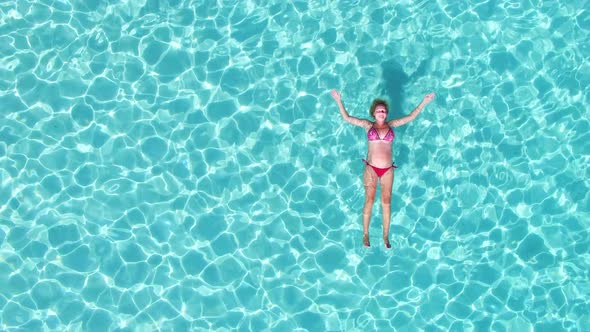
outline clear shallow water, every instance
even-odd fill
[[[590,14],[588,1],[505,2],[501,1],[373,3],[370,7],[358,1],[274,3],[153,1],[90,4],[80,1],[20,2],[0,5],[0,321],[1,330],[263,330],[412,330],[590,331],[589,275],[589,152]],[[392,203],[392,251],[385,251],[380,243],[381,207],[376,202],[371,226],[373,248],[362,248],[361,213],[364,196],[361,178],[366,147],[363,130],[343,123],[328,92],[338,88],[351,115],[366,118],[373,97],[389,98],[394,118],[409,113],[427,91],[436,91],[437,99],[413,122],[396,130],[394,156],[397,166]]]

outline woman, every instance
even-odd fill
[[[392,160],[392,145],[395,135],[391,127],[401,126],[413,120],[422,111],[424,107],[434,99],[434,93],[427,94],[422,101],[409,115],[386,122],[388,111],[388,105],[384,100],[378,99],[374,100],[370,109],[370,115],[374,118],[375,122],[350,116],[347,112],[342,102],[340,93],[332,89],[331,94],[337,103],[341,114],[345,121],[357,126],[363,127],[367,131],[368,147],[367,159],[363,159],[366,165],[364,170],[363,179],[365,190],[365,202],[363,210],[363,245],[370,248],[369,233],[369,226],[372,208],[374,203],[378,180],[381,186],[381,196],[383,215],[383,239],[386,248],[391,248],[389,241],[389,235],[391,208],[391,195],[394,176],[394,166]]]

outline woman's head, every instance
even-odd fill
[[[371,117],[375,118],[375,111],[380,112],[385,111],[386,115],[387,115],[389,109],[386,101],[381,99],[375,99],[372,104],[370,109],[370,113]]]

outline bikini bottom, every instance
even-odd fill
[[[371,166],[376,173],[378,177],[380,177],[391,168],[398,168],[396,167],[393,162],[392,165],[390,167],[384,168],[374,167],[376,166],[370,165],[364,158],[363,160],[367,166]]]

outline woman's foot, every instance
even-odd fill
[[[366,247],[370,247],[369,235],[368,234],[364,234],[363,241],[363,245]]]
[[[383,238],[385,246],[388,249],[392,248],[391,247],[388,237],[389,236],[384,236]]]

